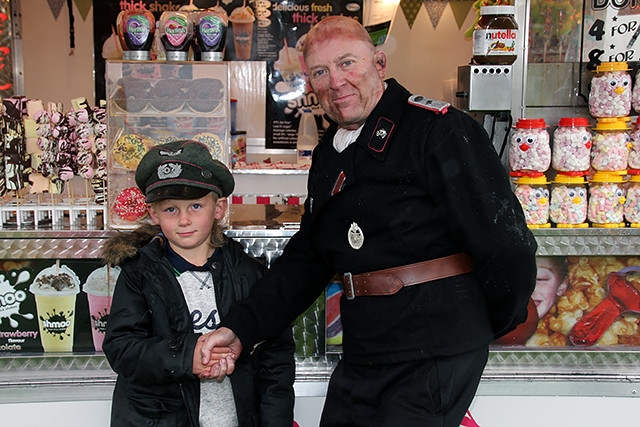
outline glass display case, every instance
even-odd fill
[[[108,168],[108,214],[107,227],[114,229],[134,228],[137,221],[147,214],[135,184],[135,168],[142,157],[151,146],[172,141],[186,139],[197,140],[207,145],[213,157],[230,166],[230,114],[228,65],[224,62],[171,62],[149,61],[107,61],[106,69],[108,148],[107,152]]]

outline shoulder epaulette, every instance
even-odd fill
[[[443,101],[426,98],[421,95],[413,95],[408,98],[408,103],[412,105],[432,111],[438,114],[444,114],[448,111],[449,103]]]

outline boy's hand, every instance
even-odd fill
[[[200,364],[209,368],[208,372],[204,372],[199,376],[202,378],[214,378],[220,381],[226,376],[232,374],[235,368],[235,361],[240,355],[242,351],[242,345],[240,341],[233,331],[227,328],[222,327],[204,336],[204,342],[196,347],[196,351],[199,346],[202,358]]]
[[[219,363],[220,360],[229,357],[233,357],[233,353],[229,347],[218,347],[213,349],[210,353],[210,358],[207,364],[202,363],[201,349],[205,341],[206,335],[203,335],[198,338],[194,352],[192,373],[201,378],[208,378],[212,365]]]

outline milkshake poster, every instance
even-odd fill
[[[91,281],[91,274],[101,269],[100,260],[46,260],[7,260],[0,263],[0,353],[62,353],[96,351],[95,339],[92,330],[96,323],[93,319],[101,316],[90,310],[87,293],[83,291]]]
[[[257,51],[257,55],[267,60],[267,87],[265,147],[271,149],[295,149],[300,119],[304,110],[311,110],[315,117],[320,139],[328,124],[317,98],[308,84],[307,72],[302,55],[306,34],[312,26],[325,17],[333,15],[349,16],[358,21],[362,20],[362,1],[332,1],[320,2],[311,0],[279,1],[270,2],[263,0],[256,0],[257,31],[259,35]],[[268,4],[269,8],[260,8]]]

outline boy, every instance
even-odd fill
[[[206,146],[196,141],[176,141],[151,148],[142,159],[136,171],[135,181],[146,197],[149,215],[155,226],[145,225],[130,233],[120,233],[109,240],[105,246],[103,255],[105,263],[122,266],[114,295],[103,348],[110,365],[118,375],[113,397],[111,425],[115,427],[152,425],[157,426],[291,426],[293,421],[294,344],[290,328],[276,340],[264,344],[246,358],[236,361],[236,373],[222,381],[199,379],[199,375],[207,368],[200,363],[200,350],[205,334],[215,329],[233,301],[245,298],[264,272],[265,266],[244,253],[242,246],[224,235],[220,223],[227,210],[227,198],[234,189],[233,176],[221,162],[212,159]]]

